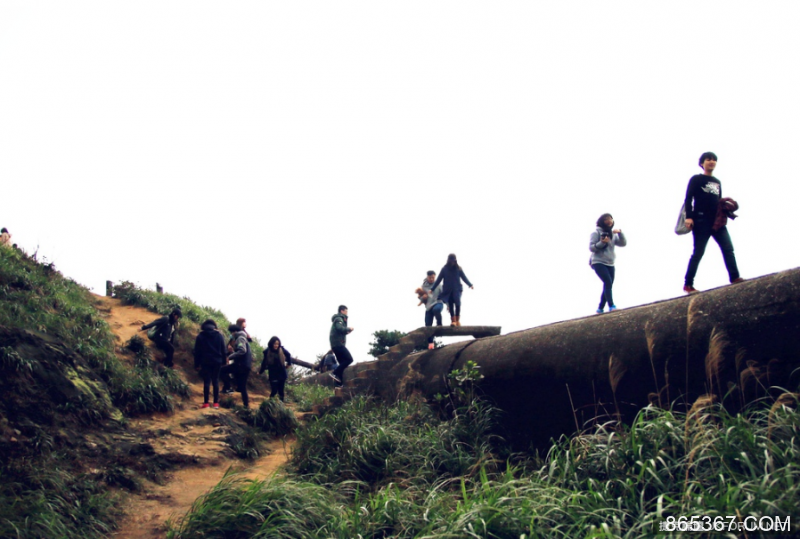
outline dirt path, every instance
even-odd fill
[[[119,529],[111,537],[118,539],[159,539],[165,537],[165,524],[168,520],[175,521],[188,511],[197,498],[215,486],[230,468],[249,479],[263,479],[271,476],[286,463],[295,437],[268,442],[264,455],[254,461],[244,461],[235,457],[225,440],[232,430],[233,423],[241,421],[229,410],[198,407],[202,399],[202,383],[191,367],[193,361],[186,350],[177,350],[175,356],[176,371],[190,384],[192,395],[171,414],[154,414],[129,420],[129,430],[147,441],[156,453],[169,456],[171,461],[183,462],[185,467],[171,470],[164,485],[146,481],[141,493],[129,495],[125,503],[125,516],[119,524]],[[139,331],[142,325],[156,319],[157,315],[143,308],[121,305],[118,300],[97,295],[97,307],[117,337],[119,347],[136,334],[144,337],[144,333]],[[251,406],[258,406],[266,396],[250,392]],[[118,356],[124,361],[132,361],[123,352]],[[154,357],[160,358],[162,354],[154,349]]]

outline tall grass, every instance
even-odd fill
[[[312,410],[314,406],[320,404],[328,398],[334,395],[333,389],[321,385],[311,384],[296,383],[286,386],[286,396],[289,401],[295,403],[297,410],[303,412],[308,412]]]

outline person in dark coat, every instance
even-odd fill
[[[173,368],[173,360],[175,348],[174,343],[175,336],[177,332],[178,321],[182,316],[182,312],[178,307],[172,310],[169,316],[165,316],[155,320],[148,324],[141,327],[142,332],[152,328],[156,328],[152,337],[148,331],[148,336],[155,344],[160,349],[165,353],[164,366],[169,368]]]
[[[685,225],[693,233],[694,248],[688,264],[683,290],[690,295],[699,291],[694,288],[694,281],[700,262],[703,257],[709,239],[713,238],[719,245],[731,284],[744,281],[739,272],[730,235],[724,220],[718,228],[714,226],[720,208],[719,204],[722,196],[722,189],[720,180],[713,176],[717,162],[717,156],[712,152],[704,152],[699,159],[699,165],[703,170],[703,174],[694,175],[688,183],[684,204],[686,216]]]
[[[252,366],[252,352],[245,331],[244,333],[239,325],[231,324],[228,329],[232,336],[232,347],[233,351],[228,357],[229,364],[220,368],[220,376],[231,374],[242,396],[243,406],[249,408],[249,396],[247,390],[247,382]]]
[[[338,364],[334,371],[328,374],[334,379],[335,387],[342,387],[344,383],[344,373],[347,367],[353,363],[353,358],[346,346],[346,339],[348,334],[352,332],[354,328],[347,326],[348,322],[348,308],[344,305],[340,305],[336,314],[332,316],[332,323],[329,338],[331,349],[334,354]]]
[[[278,396],[282,402],[285,402],[284,391],[286,381],[288,377],[287,366],[291,365],[291,354],[283,347],[279,338],[274,335],[268,342],[259,371],[259,375],[266,371],[268,372],[271,391],[270,398]]]
[[[209,388],[213,385],[213,408],[219,408],[219,372],[226,360],[227,352],[225,337],[218,329],[214,320],[208,319],[201,326],[201,331],[196,338],[194,350],[195,369],[199,370],[204,382],[204,401],[202,408],[209,408]]]
[[[444,284],[439,299],[447,305],[451,318],[451,326],[461,326],[460,320],[461,308],[461,296],[463,289],[461,282],[462,280],[468,285],[471,290],[475,288],[465,275],[463,270],[458,264],[456,255],[451,253],[448,257],[446,265],[441,269],[440,273],[432,287],[434,291],[443,280]]]

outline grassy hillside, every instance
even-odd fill
[[[293,472],[282,478],[269,481],[241,480],[232,475],[202,499],[172,531],[170,538],[318,538],[387,537],[408,538],[649,537],[657,535],[659,521],[671,517],[781,517],[792,516],[795,535],[800,531],[796,508],[800,493],[800,415],[796,410],[798,395],[787,393],[776,403],[763,402],[741,415],[731,416],[720,406],[701,401],[688,416],[652,408],[644,409],[630,428],[611,423],[593,432],[559,440],[544,458],[507,454],[503,442],[490,436],[494,411],[478,401],[467,402],[455,417],[444,420],[426,405],[401,402],[389,408],[360,398],[300,430],[293,457]],[[721,534],[691,533],[692,537],[717,537]],[[756,531],[747,537],[769,537]]]

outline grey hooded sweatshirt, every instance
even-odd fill
[[[627,245],[627,241],[623,233],[613,234],[613,241],[604,244],[601,240],[601,234],[605,231],[599,227],[590,235],[590,243],[589,248],[592,253],[590,261],[590,265],[597,264],[602,264],[608,266],[614,266],[615,256],[614,246],[623,247]]]

